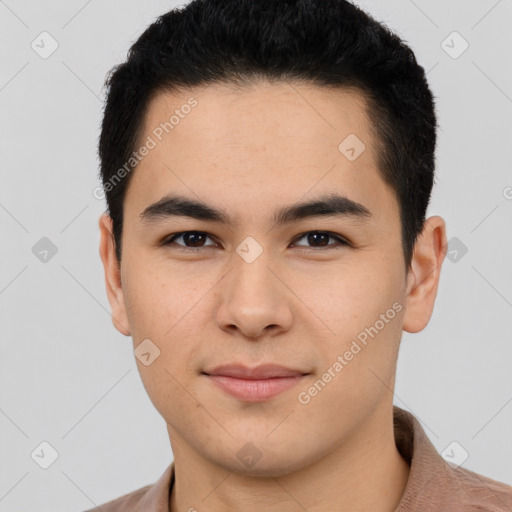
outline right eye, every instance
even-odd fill
[[[207,233],[200,231],[186,231],[173,234],[171,237],[166,239],[162,244],[164,246],[170,246],[174,244],[182,247],[179,248],[184,250],[191,249],[199,249],[202,247],[214,246],[218,244],[215,243],[211,244],[204,244],[204,241],[209,238],[210,238]],[[176,242],[182,239],[182,242]]]

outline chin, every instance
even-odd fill
[[[275,477],[282,477],[290,474],[302,468],[307,465],[304,461],[290,460],[265,460],[263,457],[251,467],[237,460],[233,463],[230,464],[229,470],[241,475],[252,477],[260,477],[264,478]]]
[[[214,457],[209,460],[214,464],[222,467],[227,471],[250,477],[264,477],[264,478],[285,476],[302,469],[322,458],[322,453],[318,453],[317,457],[306,454],[308,450],[303,448],[299,451],[290,447],[285,453],[283,450],[283,443],[274,448],[278,451],[273,453],[264,447],[262,447],[263,442],[259,444],[248,442],[242,444],[241,448],[234,452],[224,453],[216,453]]]

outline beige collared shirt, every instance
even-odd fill
[[[512,512],[512,487],[460,467],[456,467],[446,462],[436,450],[418,421],[411,413],[394,406],[394,423],[396,444],[400,453],[410,465],[410,473],[404,494],[395,512]],[[103,512],[169,512],[170,498],[174,477],[174,461],[168,467],[156,483],[127,494],[87,511],[91,512],[99,510]]]

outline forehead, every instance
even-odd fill
[[[139,163],[132,177],[125,201],[137,201],[140,212],[150,202],[155,202],[171,192],[182,193],[241,209],[296,201],[308,193],[326,193],[336,191],[362,203],[378,203],[393,197],[377,171],[375,144],[364,96],[356,90],[343,90],[286,82],[273,83],[262,82],[238,88],[220,84],[174,92],[159,92],[148,105],[139,146],[151,142],[152,149]]]
[[[149,104],[143,124],[145,136],[152,134],[158,139],[172,133],[175,143],[181,142],[180,133],[188,139],[193,132],[195,143],[214,144],[221,147],[243,145],[243,151],[254,149],[259,150],[285,143],[286,147],[281,147],[281,155],[288,145],[296,149],[295,145],[305,146],[305,150],[316,149],[323,141],[322,149],[330,149],[331,157],[339,157],[338,144],[350,134],[356,136],[366,144],[366,160],[373,157],[372,129],[366,110],[366,102],[362,93],[354,89],[346,90],[287,82],[270,83],[263,81],[241,87],[219,84],[173,93],[159,92]]]

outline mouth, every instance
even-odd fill
[[[268,400],[293,387],[303,380],[308,373],[302,371],[284,367],[279,365],[267,364],[253,368],[249,368],[242,365],[225,365],[201,373],[204,375],[222,391],[242,401],[253,402],[259,402]]]

